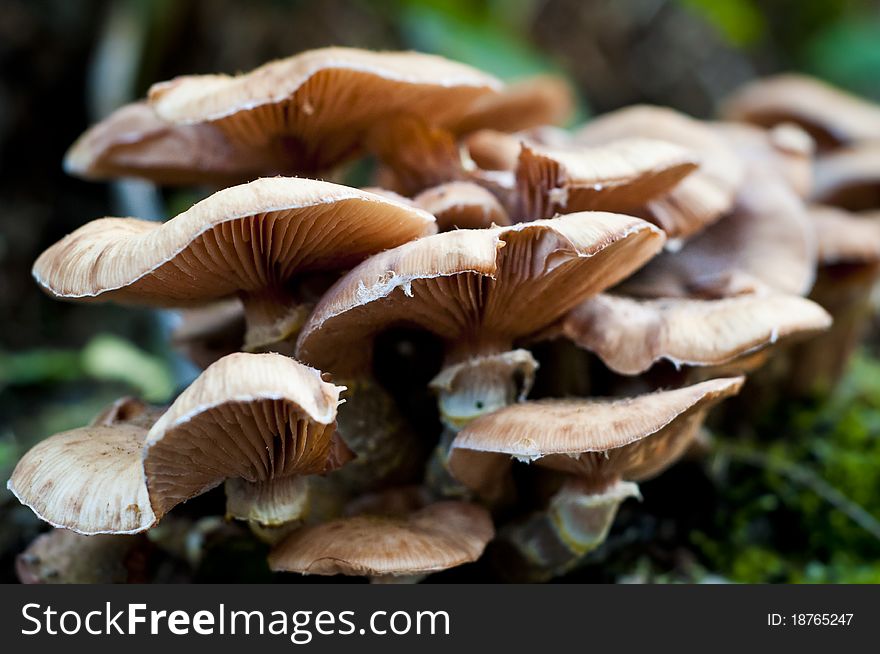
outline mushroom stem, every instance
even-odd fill
[[[390,482],[406,482],[418,472],[425,453],[390,394],[374,380],[364,377],[359,379],[346,381],[345,403],[340,407],[337,422],[338,433],[355,454],[355,458],[327,479],[352,492],[359,493]]]
[[[438,403],[441,419],[446,427],[456,432],[476,418],[518,401],[524,400],[532,386],[538,363],[528,350],[518,349],[489,354],[481,354],[444,367],[430,383],[430,387],[438,394]]]
[[[572,570],[585,555],[600,546],[605,540],[621,503],[629,497],[640,498],[638,486],[633,482],[618,481],[598,492],[583,479],[571,479],[554,495],[546,509],[532,514],[501,529],[499,533],[499,562],[505,575],[520,581],[536,582],[548,580]]]
[[[287,350],[284,344],[294,341],[309,315],[311,307],[296,300],[293,295],[280,286],[275,286],[255,291],[241,292],[241,300],[244,307],[246,326],[244,351],[255,352],[271,349],[275,351]]]

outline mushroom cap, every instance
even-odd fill
[[[422,211],[380,196],[325,182],[296,178],[267,178],[219,191],[164,224],[130,218],[104,218],[87,223],[46,250],[36,261],[32,275],[48,294],[65,299],[106,300],[164,306],[184,306],[229,296],[241,291],[257,291],[275,283],[282,283],[299,272],[344,268],[377,251],[403,243],[433,229],[433,217]]]
[[[136,533],[152,527],[174,505],[219,485],[225,478],[239,476],[254,483],[282,475],[321,473],[338,465],[346,450],[335,436],[335,417],[341,388],[322,380],[319,372],[281,355],[233,354],[210,366],[150,428],[140,423],[140,413],[129,423],[102,418],[102,423],[51,436],[34,447],[19,461],[7,486],[21,502],[50,524],[86,534],[109,533]]]
[[[203,369],[226,355],[239,351],[246,336],[246,327],[245,310],[239,298],[232,297],[201,306],[180,310],[179,321],[174,327],[171,334],[171,341],[174,346],[184,352],[187,357]]]
[[[854,214],[838,208],[815,205],[809,208],[809,214],[816,227],[817,233],[819,263],[824,266],[843,264],[874,264],[880,262],[880,212],[864,215]]]
[[[185,76],[154,85],[149,91],[149,101],[162,119],[177,124],[210,123],[220,128],[233,142],[254,146],[279,148],[298,161],[301,169],[324,169],[358,153],[370,128],[398,114],[418,115],[431,125],[450,127],[468,113],[477,98],[500,91],[502,85],[499,80],[474,68],[436,56],[412,52],[372,52],[358,49],[333,47],[308,51],[266,64],[248,73],[236,76],[220,75]]]
[[[463,338],[485,338],[506,346],[549,325],[583,299],[601,291],[630,274],[663,247],[663,232],[643,220],[615,214],[582,212],[547,220],[481,230],[458,230],[426,237],[371,257],[339,280],[318,303],[300,334],[297,344],[298,357],[335,374],[356,374],[369,364],[370,348],[363,346],[372,336],[395,324],[415,326],[430,331],[451,343]]]
[[[601,489],[621,479],[637,481],[656,474],[676,460],[695,436],[708,410],[718,402],[737,393],[744,382],[743,377],[712,380],[673,390],[661,391],[632,398],[609,400],[584,399],[530,401],[511,405],[475,420],[458,433],[450,450],[449,469],[457,479],[483,497],[494,498],[513,458],[582,477],[594,487]]]
[[[792,336],[802,336],[826,329],[831,325],[831,317],[817,304],[801,297],[774,293],[742,295],[730,298],[710,300],[679,298],[641,300],[617,295],[603,294],[585,301],[568,314],[562,322],[561,333],[582,347],[596,353],[611,370],[624,375],[641,374],[663,358],[678,366],[717,366],[750,354]]]
[[[727,119],[748,122],[770,127],[782,122],[794,122],[800,125],[814,137],[820,146],[834,146],[864,140],[880,138],[880,107],[814,78],[795,74],[782,74],[757,80],[744,86],[727,99],[722,109],[722,116]]]
[[[494,534],[491,518],[484,508],[462,502],[447,501],[432,504],[403,518],[359,515],[299,529],[283,541],[270,553],[269,564],[272,570],[325,575],[339,574],[365,576],[406,575],[439,571],[477,560]]]
[[[667,193],[699,166],[690,151],[675,144],[654,139],[629,138],[594,147],[579,146],[551,147],[523,143],[519,154],[516,175],[526,217],[530,219],[551,217],[556,213],[596,210],[619,212],[630,212],[645,206],[649,201]]]
[[[488,190],[472,182],[448,182],[423,191],[413,199],[415,205],[436,217],[438,231],[448,231],[452,229],[476,229],[499,225],[503,226],[511,224],[510,218],[498,199]]]
[[[615,111],[594,119],[575,132],[574,141],[587,145],[599,145],[626,138],[640,137],[664,140],[685,147],[698,157],[701,166],[685,178],[667,194],[649,203],[639,214],[662,227],[671,238],[687,238],[717,220],[733,205],[736,192],[742,182],[744,174],[743,164],[732,150],[708,125],[668,108],[640,105]]]
[[[679,251],[662,253],[621,286],[621,291],[629,295],[650,298],[685,297],[717,298],[746,293],[774,291],[791,295],[807,295],[814,284],[816,265],[816,234],[802,201],[788,184],[778,176],[760,167],[753,168],[739,193],[734,211],[686,243]]]
[[[265,175],[290,171],[290,165],[274,151],[244,147],[229,140],[225,134],[214,126],[206,124],[188,125],[175,125],[162,120],[148,104],[142,101],[123,106],[89,129],[72,145],[65,155],[64,168],[68,174],[91,180],[104,180],[122,177],[141,177],[160,184],[177,185],[235,183]]]
[[[860,143],[849,147],[822,154],[815,162],[815,182],[812,197],[815,202],[836,206],[855,211],[880,208],[880,140],[873,142]]]
[[[486,128],[507,132],[514,132],[542,125],[557,125],[566,122],[574,112],[575,100],[572,88],[564,78],[554,75],[539,75],[509,83],[499,94],[485,95],[474,102],[469,113],[460,119],[455,126],[455,131],[461,134]]]

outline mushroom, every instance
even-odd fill
[[[732,207],[736,192],[743,180],[744,172],[743,164],[725,141],[713,132],[708,125],[667,108],[642,105],[626,108],[603,115],[591,121],[575,132],[574,139],[576,143],[593,146],[603,145],[617,140],[637,137],[664,140],[686,148],[699,158],[700,168],[686,177],[667,194],[648,203],[637,215],[658,224],[671,239],[687,239],[716,221]]]
[[[456,122],[454,132],[464,134],[488,127],[505,132],[515,132],[542,125],[561,125],[570,118],[574,111],[575,101],[571,87],[565,79],[552,75],[539,75],[508,84],[500,93],[483,95],[473,103],[468,113]]]
[[[529,581],[544,580],[570,570],[587,553],[600,545],[605,539],[621,501],[640,495],[635,482],[654,476],[677,460],[696,436],[709,409],[723,399],[737,394],[744,381],[743,377],[710,380],[687,387],[617,400],[538,400],[512,405],[477,419],[460,431],[453,441],[448,466],[453,476],[484,499],[493,500],[503,493],[509,481],[511,463],[514,459],[560,472],[568,476],[560,491],[550,499],[547,507],[504,526],[499,531],[500,550],[513,559],[513,564],[503,566],[508,575]]]
[[[400,517],[384,515],[362,515],[341,518],[315,526],[307,526],[296,531],[274,548],[268,557],[271,570],[305,574],[366,576],[383,581],[394,581],[396,577],[408,581],[415,581],[428,574],[444,570],[477,560],[494,534],[491,518],[486,510],[478,506],[461,502],[445,501],[432,504]]]
[[[434,219],[425,212],[387,198],[330,183],[296,178],[267,178],[220,191],[164,224],[129,218],[105,218],[88,223],[46,250],[34,264],[33,276],[45,291],[56,298],[85,301],[106,301],[174,307],[202,304],[238,294],[244,306],[247,325],[245,349],[258,350],[295,337],[310,308],[293,297],[291,280],[307,272],[345,269],[373,253],[434,231]]]
[[[127,421],[103,416],[101,423],[55,435],[36,445],[19,461],[7,485],[20,501],[48,523],[84,534],[114,533],[131,534],[149,529],[176,505],[216,487],[227,478],[238,477],[253,484],[294,475],[321,474],[342,464],[349,453],[335,435],[336,410],[342,388],[322,380],[319,372],[281,355],[232,354],[212,365],[149,427],[138,420],[145,412]]]
[[[718,366],[744,359],[759,351],[796,336],[800,338],[823,331],[831,325],[831,318],[819,305],[798,296],[770,293],[744,295],[712,300],[681,298],[644,300],[613,294],[603,294],[586,300],[564,317],[557,333],[593,352],[614,372],[626,375],[637,375],[647,371],[660,360],[668,360],[676,366]]]
[[[823,150],[864,140],[880,139],[880,107],[814,78],[793,74],[783,74],[760,79],[746,85],[733,94],[724,104],[721,114],[725,119],[752,123],[769,127],[785,122],[794,122],[808,131]]]
[[[772,169],[752,164],[746,180],[738,194],[736,206],[731,213],[689,241],[677,252],[665,251],[620,288],[620,293],[647,298],[693,297],[700,298],[718,298],[757,292],[776,292],[792,295],[806,295],[814,284],[816,265],[816,242],[815,229],[800,198],[782,177],[773,173]]]
[[[105,180],[122,177],[140,177],[165,185],[190,185],[195,184],[226,185],[290,170],[290,165],[280,152],[250,147],[230,140],[216,127],[210,124],[176,125],[163,121],[145,101],[125,105],[85,132],[70,148],[64,157],[64,169],[68,174],[90,180]]]
[[[149,544],[143,536],[137,537],[109,534],[88,537],[65,529],[54,529],[40,535],[15,559],[15,572],[22,584],[78,584],[143,583],[147,581],[144,568],[148,556]]]
[[[830,391],[843,375],[852,353],[864,336],[874,312],[872,293],[880,276],[880,212],[873,215],[860,215],[829,207],[815,206],[810,209],[810,215],[816,226],[819,245],[819,267],[816,283],[809,297],[829,311],[834,321],[827,333],[796,346],[789,354],[785,380],[788,393],[797,396],[807,396]]]
[[[438,230],[442,232],[454,229],[472,229],[488,227],[495,225],[505,226],[510,224],[510,219],[504,208],[491,192],[473,182],[449,182],[423,191],[413,199],[414,204],[436,217]]]
[[[395,326],[408,326],[430,331],[446,342],[444,367],[429,385],[437,394],[440,417],[447,431],[434,458],[431,486],[444,487],[443,461],[451,434],[472,419],[523,398],[530,388],[537,365],[528,350],[514,349],[516,342],[544,329],[582,300],[611,286],[637,269],[663,246],[663,232],[643,220],[614,214],[582,212],[547,220],[481,230],[459,230],[426,237],[372,257],[340,279],[317,305],[297,342],[297,357],[348,381],[364,377],[371,367],[371,341],[378,333]],[[359,455],[362,449],[350,443]]]
[[[584,298],[594,294],[624,278],[655,254],[663,242],[663,234],[650,224],[632,217],[596,212],[582,212],[549,220],[481,230],[459,230],[426,237],[371,257],[338,281],[318,304],[297,340],[297,357],[345,379],[357,376],[370,367],[371,347],[364,347],[376,334],[394,325],[410,325],[433,332],[447,342],[445,367],[431,384],[438,391],[441,414],[446,424],[457,428],[472,418],[513,401],[520,393],[513,381],[518,370],[524,377],[527,386],[535,365],[528,352],[512,349],[516,342],[548,326]]]
[[[522,216],[528,220],[551,217],[555,214],[591,210],[631,213],[637,211],[658,197],[666,194],[697,168],[697,162],[687,150],[671,143],[652,139],[633,138],[614,141],[598,147],[551,147],[522,143],[516,170],[517,187],[522,203]]]
[[[224,356],[239,351],[245,341],[246,327],[244,308],[237,296],[202,306],[180,310],[176,325],[172,328],[171,343],[199,367],[204,369]]]
[[[816,203],[840,207],[852,211],[880,209],[880,141],[861,143],[823,154],[815,162],[815,186],[812,197]]]
[[[161,119],[177,124],[210,124],[216,126],[233,142],[280,152],[292,162],[292,168],[300,172],[326,170],[359,153],[370,129],[406,115],[418,116],[430,126],[450,128],[470,112],[475,101],[484,95],[497,93],[503,87],[497,79],[471,67],[436,56],[413,52],[372,52],[350,48],[324,48],[304,52],[288,58],[268,63],[248,73],[236,76],[218,75],[185,76],[155,85],[149,91],[149,101]]]

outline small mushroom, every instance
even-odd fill
[[[492,501],[508,488],[511,463],[515,460],[548,468],[569,476],[569,480],[550,501],[547,508],[510,523],[498,532],[503,549],[515,562],[505,568],[509,575],[530,581],[545,580],[571,569],[583,556],[603,543],[620,503],[628,497],[638,497],[638,487],[633,483],[656,475],[677,460],[695,438],[709,409],[723,399],[738,393],[744,381],[743,377],[711,380],[683,388],[616,400],[539,400],[512,405],[473,421],[455,436],[449,458],[449,468],[454,477],[486,500]]]
[[[686,149],[668,142],[651,139],[632,138],[613,141],[605,145],[594,147],[577,146],[551,147],[523,143],[518,159],[516,178],[522,204],[523,217],[528,220],[551,217],[555,214],[594,210],[629,213],[636,212],[653,200],[668,193],[697,168],[697,161]]]
[[[812,196],[813,201],[822,204],[840,207],[852,211],[880,209],[880,140],[873,142],[860,143],[823,154],[817,158],[815,165],[815,186]]]
[[[171,341],[173,345],[198,366],[203,369],[225,356],[239,351],[246,338],[246,322],[243,304],[236,296],[202,306],[179,310],[178,321],[171,332]]]
[[[335,435],[336,409],[341,388],[322,380],[319,372],[281,355],[233,354],[210,366],[149,428],[136,418],[127,422],[102,419],[101,423],[55,435],[36,445],[19,461],[7,485],[20,501],[48,523],[84,534],[115,533],[131,534],[147,530],[176,505],[215,487],[228,478],[238,477],[253,484],[287,476],[324,473],[344,462],[346,449]]]
[[[33,275],[44,291],[57,298],[84,301],[106,301],[172,307],[196,305],[236,295],[242,299],[247,322],[246,349],[258,350],[295,337],[310,308],[291,296],[291,279],[306,272],[345,269],[375,252],[397,245],[434,230],[434,219],[425,212],[387,198],[331,183],[295,178],[267,178],[218,192],[164,224],[130,218],[105,218],[88,223],[46,250],[34,264]]]
[[[571,311],[561,322],[559,333],[584,348],[594,352],[612,371],[626,375],[637,375],[645,372],[660,360],[668,360],[676,366],[717,366],[731,363],[796,336],[802,338],[826,330],[831,324],[831,318],[819,305],[798,296],[771,293],[741,295],[735,297],[709,300],[682,298],[643,300],[612,294],[603,294],[587,300]]]
[[[785,122],[794,122],[808,131],[823,150],[864,140],[880,139],[880,107],[814,78],[793,74],[784,74],[765,78],[752,82],[735,92],[724,104],[721,114],[725,119],[752,123],[769,127]]]
[[[494,225],[506,226],[510,224],[510,219],[504,208],[491,192],[473,182],[449,182],[423,191],[413,199],[414,204],[435,216],[438,230],[442,232],[454,229],[472,229],[490,227]]]
[[[409,580],[478,560],[494,533],[491,519],[486,509],[462,502],[445,501],[432,504],[401,517],[382,515],[361,515],[343,518],[297,530],[274,548],[269,557],[271,570],[305,574],[366,576],[387,581],[399,576]]]
[[[672,239],[687,239],[717,220],[733,206],[736,192],[743,180],[744,166],[728,144],[707,125],[670,109],[651,106],[634,106],[609,113],[594,119],[575,132],[574,139],[577,143],[594,146],[607,144],[617,140],[637,137],[664,140],[686,148],[699,159],[700,167],[685,178],[667,194],[648,203],[637,215],[658,224]]]

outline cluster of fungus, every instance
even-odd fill
[[[507,86],[488,74],[435,56],[329,48],[302,53],[240,75],[185,76],[153,86],[145,100],[123,107],[84,134],[66,155],[66,171],[93,181],[135,176],[163,185],[201,185],[212,193],[166,223],[107,217],[86,224],[43,252],[32,275],[46,293],[62,300],[145,305],[181,311],[174,342],[205,370],[169,407],[151,407],[124,397],[87,426],[50,437],[25,454],[7,484],[19,500],[60,531],[40,539],[18,564],[23,579],[41,580],[39,561],[52,556],[75,579],[77,547],[83,561],[130,550],[121,540],[151,529],[179,504],[223,485],[228,519],[245,521],[271,548],[267,563],[274,571],[362,576],[378,582],[410,581],[487,556],[503,579],[542,581],[569,572],[604,541],[622,501],[640,496],[637,482],[663,472],[691,447],[712,407],[739,392],[749,374],[761,385],[806,393],[806,384],[833,383],[866,321],[869,294],[880,268],[880,217],[863,212],[880,209],[880,109],[808,79],[789,77],[760,81],[729,100],[719,122],[704,122],[661,107],[639,106],[608,113],[571,132],[557,127],[572,106],[568,88],[553,78],[538,78]],[[341,185],[345,165],[365,156],[376,162],[373,186],[361,189]],[[523,463],[541,475],[512,474]]]

